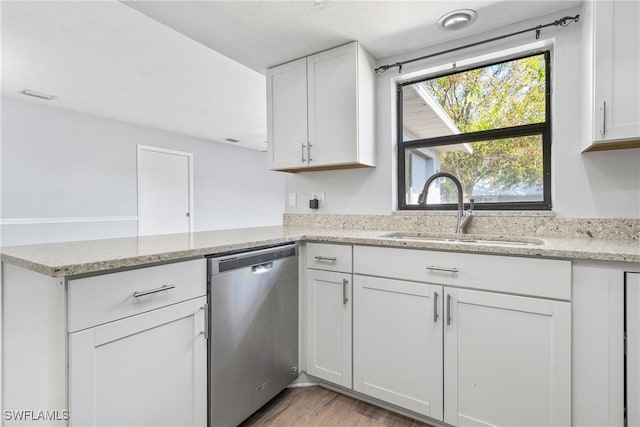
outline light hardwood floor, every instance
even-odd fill
[[[356,427],[360,426],[409,427],[430,427],[428,425],[386,410],[321,387],[303,387],[286,389],[243,423],[240,427],[268,426],[281,427],[289,427],[298,426],[303,427],[324,426]]]

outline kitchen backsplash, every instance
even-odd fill
[[[476,212],[467,230],[469,234],[522,236],[556,238],[573,238],[640,241],[640,218],[558,218],[551,212]],[[445,233],[455,231],[457,212],[437,212],[395,212],[390,215],[294,214],[284,214],[283,221],[284,226],[363,230],[382,230]]]

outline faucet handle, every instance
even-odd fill
[[[469,200],[470,204],[469,210],[473,210],[475,202],[475,199],[474,198],[470,198]]]

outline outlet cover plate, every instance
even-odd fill
[[[325,192],[312,192],[311,195],[310,199],[314,199],[314,198],[318,199],[320,208],[325,207]]]

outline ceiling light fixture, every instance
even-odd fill
[[[477,17],[477,13],[473,10],[469,9],[460,9],[448,13],[442,16],[438,21],[438,25],[441,29],[449,31],[459,30],[470,25],[475,21]]]
[[[29,89],[25,89],[20,92],[20,93],[24,95],[35,97],[41,99],[48,100],[52,100],[56,98],[56,96],[47,94],[40,92],[34,91]]]

